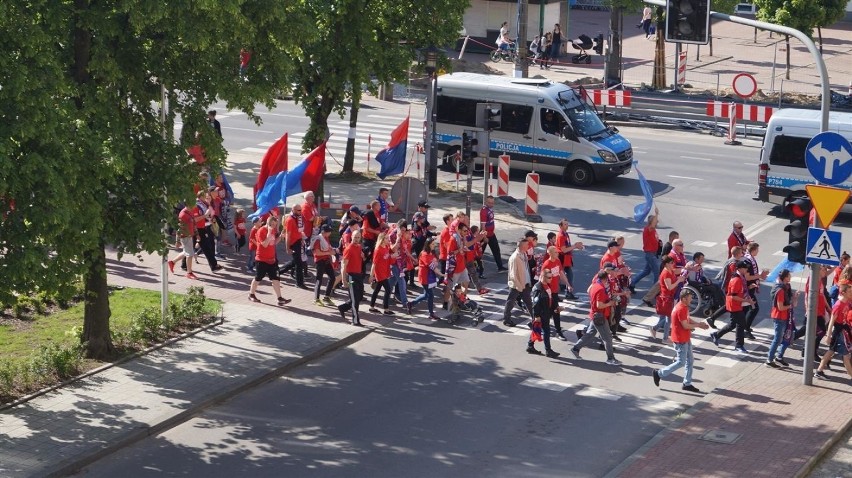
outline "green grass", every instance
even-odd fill
[[[84,304],[80,302],[65,310],[55,309],[47,315],[33,313],[31,318],[19,321],[15,320],[0,326],[0,362],[5,360],[17,364],[22,364],[28,361],[32,353],[43,345],[73,345],[77,339],[68,332],[75,327],[83,327]],[[112,313],[110,319],[110,327],[114,334],[128,331],[133,317],[147,307],[160,307],[160,292],[135,289],[114,290],[110,296],[110,308]],[[208,299],[205,306],[206,311],[212,314],[217,313],[221,302]],[[184,296],[178,294],[170,294],[170,302]]]

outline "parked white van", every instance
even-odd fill
[[[775,204],[783,204],[792,197],[800,197],[806,195],[805,186],[816,182],[805,165],[805,150],[810,140],[820,132],[821,124],[821,112],[817,110],[786,108],[775,112],[768,122],[761,152],[758,181],[758,200]],[[842,135],[852,141],[852,113],[840,112],[829,112],[829,130]],[[847,181],[835,186],[852,190],[852,182]]]
[[[595,182],[631,172],[633,154],[631,144],[614,128],[606,126],[600,119],[593,108],[587,105],[571,87],[545,79],[528,79],[468,73],[455,73],[438,77],[436,138],[443,166],[451,166],[451,160],[445,159],[460,151],[463,131],[476,127],[476,103],[497,103],[501,105],[501,125],[490,133],[490,158],[505,153],[511,155],[511,169],[561,175],[566,181],[579,186],[587,186]]]

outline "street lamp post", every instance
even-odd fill
[[[437,190],[437,139],[436,135],[437,109],[437,62],[439,50],[432,44],[425,52],[426,73],[429,75],[429,82],[430,86],[429,95],[427,99],[427,137],[425,140],[427,144],[428,164],[427,185],[429,190]]]

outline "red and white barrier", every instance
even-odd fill
[[[679,55],[678,67],[677,78],[677,85],[684,85],[686,82],[687,53],[687,50],[682,50]]]
[[[538,215],[539,187],[540,179],[538,173],[528,173],[526,177],[526,187],[525,210],[525,215],[528,216]]]
[[[589,92],[588,97],[593,105],[600,106],[612,106],[627,107],[631,106],[632,98],[631,92],[628,90],[586,90]]]
[[[497,193],[498,197],[502,197],[509,196],[510,159],[510,156],[505,154],[499,156],[498,161],[498,180]]]
[[[487,194],[493,197],[494,185],[494,164],[488,162],[488,170],[487,174],[488,182],[487,180],[488,186]]]
[[[709,116],[727,118],[734,116],[739,120],[745,120],[764,123],[768,122],[774,112],[775,108],[765,106],[728,103],[724,103],[720,101],[708,101],[706,113]],[[730,114],[733,110],[734,114]]]

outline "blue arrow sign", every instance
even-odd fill
[[[852,146],[847,139],[838,133],[830,132],[822,132],[813,137],[807,145],[805,153],[805,162],[809,171],[818,182],[831,185],[836,185],[842,183],[852,175]]]
[[[840,264],[839,253],[841,245],[841,232],[811,227],[808,230],[806,263],[836,266]]]

